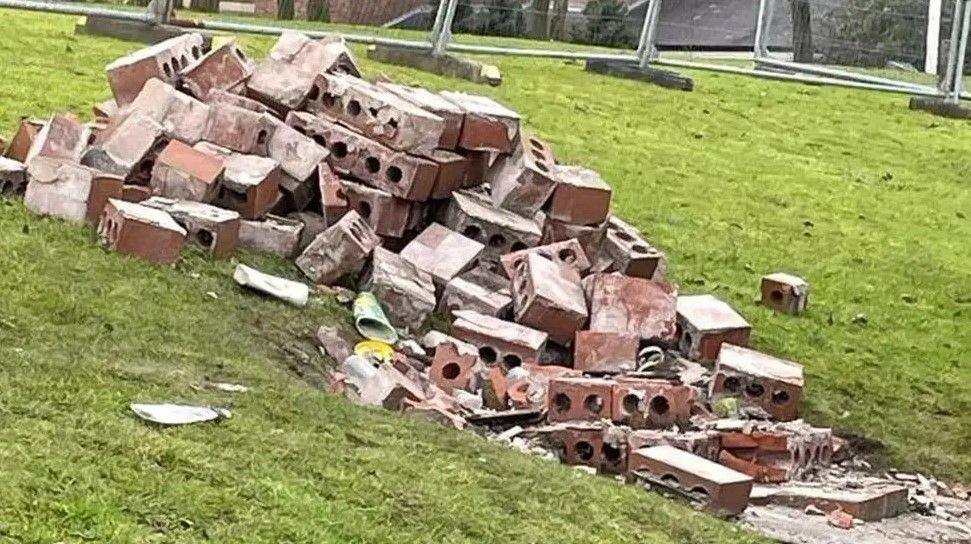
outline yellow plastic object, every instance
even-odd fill
[[[383,342],[372,340],[366,340],[355,345],[354,350],[355,354],[362,357],[369,357],[384,362],[390,362],[395,352],[392,346]]]

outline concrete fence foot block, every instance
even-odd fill
[[[652,83],[662,87],[687,91],[692,91],[694,87],[693,79],[675,72],[647,67],[642,69],[636,62],[596,59],[589,59],[586,64],[586,71]]]
[[[427,51],[413,48],[385,45],[370,45],[367,54],[369,59],[385,63],[410,67],[444,76],[460,78],[477,83],[499,86],[502,81],[501,75],[497,67],[449,54],[434,55]]]

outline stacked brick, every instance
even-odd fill
[[[383,383],[377,404],[413,412],[460,427],[468,421],[504,426],[546,420],[530,431],[550,439],[566,462],[646,478],[706,498],[713,510],[735,515],[745,507],[753,481],[778,482],[802,477],[832,458],[832,433],[798,423],[803,383],[802,366],[748,349],[751,326],[727,304],[709,295],[684,296],[664,277],[665,257],[635,228],[610,213],[611,188],[594,170],[560,164],[551,145],[524,131],[519,114],[486,97],[367,81],[344,43],[286,33],[262,63],[253,62],[234,41],[205,52],[201,36],[190,34],[148,47],[107,66],[113,100],[95,107],[96,121],[85,124],[66,114],[21,124],[0,167],[0,190],[22,197],[36,213],[96,224],[104,246],[156,264],[174,264],[186,242],[222,259],[241,246],[294,258],[297,267],[312,283],[350,285],[377,293],[396,328],[415,332],[437,311],[452,320],[452,338],[439,335],[431,358],[399,356],[372,376]],[[789,277],[773,277],[764,295],[782,311],[802,309],[804,288]],[[727,430],[716,414],[729,404],[737,415],[758,420]],[[710,371],[688,376],[697,363],[709,364]]]

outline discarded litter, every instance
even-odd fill
[[[368,340],[357,343],[354,348],[354,353],[359,356],[371,358],[383,362],[390,362],[395,352],[393,347],[384,342],[373,340]]]
[[[236,266],[233,278],[240,285],[275,297],[297,306],[306,306],[309,296],[309,287],[305,284],[266,274],[242,264]]]
[[[223,408],[169,404],[140,404],[132,403],[129,408],[141,419],[160,425],[172,426],[186,425],[232,418],[231,412]]]
[[[371,292],[363,292],[358,294],[354,302],[353,311],[356,329],[366,338],[390,344],[398,342],[398,334],[385,315],[377,298]]]

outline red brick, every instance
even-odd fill
[[[502,364],[508,368],[528,364],[537,363],[546,343],[548,337],[546,333],[511,322],[470,311],[458,311],[454,312],[456,318],[452,325],[454,336],[479,348],[480,359],[488,365]]]
[[[548,387],[548,412],[547,417],[549,422],[566,421],[598,421],[602,419],[610,420],[612,416],[612,400],[614,381],[595,378],[557,378],[550,380]]]
[[[432,223],[401,251],[402,257],[412,263],[419,269],[430,274],[438,285],[443,286],[461,273],[474,267],[484,246],[444,227],[437,223]]]
[[[455,104],[439,95],[423,88],[405,86],[391,83],[381,82],[376,85],[409,101],[427,111],[443,119],[445,126],[437,146],[441,150],[451,150],[457,147],[461,133],[465,115],[463,110]]]
[[[202,56],[203,39],[200,34],[192,33],[178,36],[139,50],[116,60],[106,67],[108,82],[118,106],[125,106],[132,102],[146,83],[152,79],[157,79],[167,83],[174,83],[178,81],[178,75],[180,70]]]
[[[327,148],[318,144],[315,140],[265,113],[263,117],[267,124],[273,126],[267,145],[267,155],[278,162],[284,173],[301,183],[307,181],[316,171],[319,164],[327,159],[329,155]]]
[[[773,273],[763,277],[761,284],[762,304],[780,313],[795,315],[804,312],[807,305],[809,293],[809,284],[801,278],[787,273]]]
[[[445,91],[440,94],[445,98],[459,106],[466,113],[459,141],[459,147],[467,150],[480,151],[496,151],[504,153],[508,153],[512,151],[519,136],[520,116],[515,112],[487,97],[449,91]]]
[[[749,475],[759,482],[779,483],[794,479],[802,479],[831,464],[833,452],[833,437],[830,429],[812,427],[803,423],[763,424],[747,430],[722,432],[720,437],[721,449],[719,462]]]
[[[628,458],[628,469],[633,472],[644,471],[665,482],[686,491],[706,495],[708,502],[707,509],[715,513],[729,515],[739,514],[747,507],[753,483],[750,477],[685,451],[669,446],[656,446],[632,451]]]
[[[452,200],[445,214],[445,223],[449,228],[485,245],[481,259],[488,262],[499,262],[501,255],[535,246],[539,243],[541,232],[535,221],[517,215],[509,211],[497,208],[476,196],[461,192],[453,193]]]
[[[655,274],[664,258],[663,254],[643,239],[637,229],[614,216],[610,218],[607,228],[601,258],[609,259],[610,263],[608,270],[619,272],[630,276],[648,279],[654,278]]]
[[[697,393],[691,386],[673,384],[665,380],[626,378],[618,378],[613,391],[612,404],[613,421],[635,428],[669,428],[675,425],[684,427],[689,424]]]
[[[105,207],[98,226],[98,231],[102,244],[114,251],[161,265],[171,265],[177,261],[187,232],[173,220],[166,212],[133,203],[110,199]]]
[[[556,174],[557,169],[555,157],[551,148],[544,142],[534,137],[525,136],[516,146],[513,154],[500,156],[491,167],[487,177],[491,190],[492,203],[497,206],[530,218],[543,208],[550,199],[558,182]]]
[[[375,247],[371,263],[371,270],[367,284],[385,308],[385,312],[392,324],[400,328],[407,328],[416,332],[436,307],[435,288],[431,276],[426,272],[420,270],[399,255],[380,247]]]
[[[578,225],[601,225],[608,217],[612,191],[609,185],[594,171],[583,167],[556,165],[551,174],[557,180],[549,204],[547,214],[552,219]]]
[[[240,217],[237,212],[222,209],[204,203],[159,197],[153,197],[142,202],[141,205],[166,212],[181,226],[187,231],[189,241],[204,250],[214,258],[227,258],[234,253],[239,239]]]
[[[425,157],[435,163],[437,167],[435,182],[430,197],[436,199],[449,198],[454,191],[461,189],[466,178],[469,165],[468,159],[459,154],[443,150],[434,150]]]
[[[588,373],[619,373],[632,371],[636,369],[637,359],[639,348],[639,337],[628,333],[578,331],[575,338],[573,367]]]
[[[296,260],[296,265],[307,277],[320,284],[331,284],[343,276],[360,270],[368,256],[379,243],[379,239],[365,221],[355,212],[349,212],[342,219],[318,236]]]
[[[240,154],[204,141],[193,147],[197,150],[222,157],[225,166],[220,192],[216,202],[220,206],[237,211],[245,219],[257,219],[266,215],[278,200],[282,176],[278,163],[272,159],[255,155]]]
[[[326,225],[329,226],[335,223],[348,212],[349,205],[340,179],[330,166],[326,163],[321,163],[318,167],[318,176],[319,190],[321,197],[322,214]]]
[[[723,343],[727,343],[742,346],[748,346],[751,331],[751,327],[747,321],[726,303],[710,295],[678,296],[677,303],[677,322],[679,330],[679,349],[688,358],[703,362],[714,362]]]
[[[379,236],[394,237],[401,237],[410,229],[416,226],[417,222],[420,218],[419,204],[398,198],[384,191],[347,180],[341,180],[342,189],[351,209],[355,210],[374,230]]]
[[[44,157],[36,157],[27,164],[28,183],[24,197],[25,206],[35,213],[63,218],[71,221],[97,223],[109,198],[116,198],[120,196],[122,188],[122,179],[112,176],[67,160]]]
[[[591,265],[582,247],[577,240],[572,239],[564,241],[530,248],[506,254],[501,257],[501,264],[508,278],[512,278],[517,267],[524,261],[528,255],[535,253],[560,265],[571,268],[582,276],[588,271]]]
[[[504,292],[484,286],[460,276],[453,278],[447,282],[440,300],[439,311],[449,313],[459,310],[468,310],[495,317],[505,317],[511,308],[512,299],[508,289]]]
[[[796,363],[780,359],[753,350],[722,343],[711,384],[711,396],[713,400],[726,396],[737,397],[744,404],[758,406],[764,409],[775,419],[781,421],[790,421],[799,417],[804,382],[802,366]]]
[[[272,117],[266,114],[260,114],[250,110],[227,104],[219,103],[211,105],[209,114],[202,137],[207,141],[240,153],[267,156],[269,152],[269,143],[278,124]]]
[[[572,344],[575,334],[585,326],[588,319],[587,305],[579,275],[571,268],[560,265],[537,254],[530,254],[516,271],[513,278],[513,300],[515,317],[517,322],[548,333],[550,339],[562,345],[567,346]]]
[[[476,187],[484,183],[496,155],[496,152],[486,150],[482,151],[476,151],[457,149],[457,153],[466,158],[467,163],[465,180],[464,178],[462,185],[463,188],[471,188]]]
[[[17,131],[11,139],[4,153],[5,157],[24,163],[26,162],[32,144],[37,135],[43,128],[44,122],[23,118],[20,122]]]
[[[190,144],[195,144],[202,139],[208,124],[211,111],[210,106],[185,94],[178,91],[173,87],[157,79],[153,79],[146,82],[141,92],[125,111],[137,112],[151,118],[164,127],[166,136]]]
[[[223,158],[196,150],[180,141],[172,140],[159,155],[154,164],[151,181],[154,194],[171,198],[204,202],[212,202],[219,193],[224,164]]]
[[[180,72],[182,87],[187,93],[201,100],[208,100],[210,93],[215,90],[224,91],[235,87],[244,82],[252,74],[254,67],[252,62],[238,45],[234,38],[209,52],[197,60],[182,68]]]
[[[429,375],[435,384],[450,394],[453,389],[469,389],[469,385],[478,360],[475,352],[470,353],[462,352],[454,343],[446,342],[437,347],[433,361],[429,371]]]
[[[217,104],[223,104],[247,109],[256,113],[274,113],[272,109],[258,101],[229,91],[218,89],[211,89],[205,101],[210,105]]]
[[[32,158],[40,156],[67,160],[78,163],[89,143],[90,131],[75,118],[68,115],[54,115],[39,131],[33,139],[26,158],[23,162],[29,163]]]
[[[788,507],[802,509],[811,505],[825,512],[841,511],[850,517],[870,522],[898,516],[909,511],[908,492],[906,487],[887,484],[881,484],[860,489],[838,489],[798,486],[783,486],[773,492],[768,499],[770,503]]]
[[[676,303],[675,294],[670,286],[639,278],[628,277],[616,274],[594,274],[587,277],[584,281],[590,303],[590,331],[601,332],[628,333],[638,336],[641,340],[654,343],[669,343],[675,340],[675,325]]]
[[[293,257],[299,250],[303,226],[299,221],[271,215],[267,215],[263,221],[244,220],[240,221],[239,247],[247,249],[272,253],[287,258]]]
[[[148,185],[151,179],[153,168],[158,155],[168,142],[162,126],[152,119],[136,111],[132,113],[104,136],[98,144],[89,148],[85,153],[81,161],[85,165],[113,175],[121,177],[131,184]]]
[[[628,450],[632,451],[647,447],[665,445],[675,447],[706,459],[717,462],[720,448],[718,432],[712,431],[685,431],[678,429],[672,430],[642,429],[633,431],[628,436]]]
[[[575,225],[558,221],[547,216],[544,221],[541,243],[545,245],[575,239],[579,242],[585,253],[589,262],[593,263],[600,252],[604,241],[607,226],[606,222],[599,225]]]

